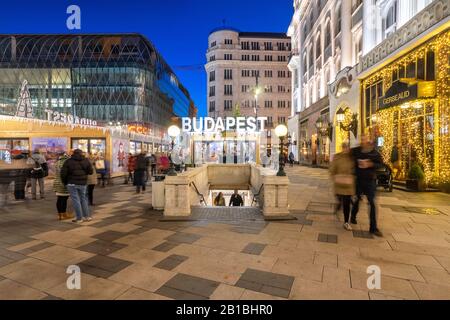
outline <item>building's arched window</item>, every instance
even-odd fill
[[[306,73],[308,69],[307,60],[307,56],[308,55],[304,54],[303,59],[303,65],[302,63],[303,68],[303,72],[304,74]]]
[[[314,61],[313,48],[314,47],[310,46],[309,53],[309,68],[312,68],[314,65]]]
[[[338,35],[341,31],[342,25],[341,27],[342,21],[341,3],[339,3],[336,8],[336,13],[335,18],[336,16],[335,34]],[[347,1],[349,0],[345,0],[343,1]]]
[[[383,32],[384,38],[386,38],[396,31],[397,19],[398,5],[396,0],[394,0],[390,5],[385,12],[385,14],[383,17]]]
[[[326,25],[325,30],[325,48],[328,48],[331,44],[331,37],[332,39],[331,32],[331,28],[330,23],[329,21]]]
[[[321,38],[320,34],[319,34],[316,40],[316,59],[317,59],[321,56],[322,52],[321,42]]]

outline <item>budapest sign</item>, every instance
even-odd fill
[[[210,117],[203,118],[182,118],[182,132],[190,132],[201,133],[231,131],[235,130],[239,132],[255,132],[259,130],[264,131],[266,121],[268,117],[229,117],[223,118],[219,117],[215,119]]]

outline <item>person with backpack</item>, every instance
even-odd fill
[[[61,171],[64,164],[69,158],[68,154],[62,153],[59,157],[57,162],[55,164],[55,177],[54,181],[53,188],[57,197],[57,201],[56,206],[59,220],[63,220],[72,219],[71,215],[67,211],[67,205],[69,197],[69,193],[66,185],[62,182],[61,175]]]
[[[147,157],[145,152],[141,152],[136,158],[136,164],[134,174],[134,186],[136,186],[136,192],[137,194],[141,193],[141,188],[143,192],[144,191],[146,190],[146,185],[145,178],[149,165],[149,161]]]
[[[48,165],[44,156],[36,149],[28,160],[28,164],[32,164],[33,166],[30,173],[31,186],[32,198],[33,200],[37,200],[37,184],[39,184],[40,199],[45,199],[44,178],[48,176]]]
[[[65,161],[61,170],[61,179],[63,183],[67,188],[71,197],[76,215],[76,219],[71,221],[75,223],[80,223],[84,221],[91,221],[92,219],[90,214],[87,196],[87,189],[88,175],[93,174],[93,169],[89,160],[83,155],[83,151],[79,149],[76,149],[68,160]]]

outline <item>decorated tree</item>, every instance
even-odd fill
[[[27,80],[23,80],[22,86],[20,90],[20,93],[17,105],[16,116],[21,117],[29,118],[33,118],[33,106],[32,108],[30,93],[28,89],[28,84]]]

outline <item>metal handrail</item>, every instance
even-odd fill
[[[256,199],[259,198],[260,195],[264,186],[264,184],[262,184],[257,194],[254,194],[251,206],[253,206],[254,203],[260,201]]]
[[[195,183],[196,182],[192,182],[188,185],[191,186],[193,186],[196,192],[197,196],[201,197],[200,198],[200,202],[204,204],[206,207],[207,205],[207,204],[203,194],[200,193]]]

